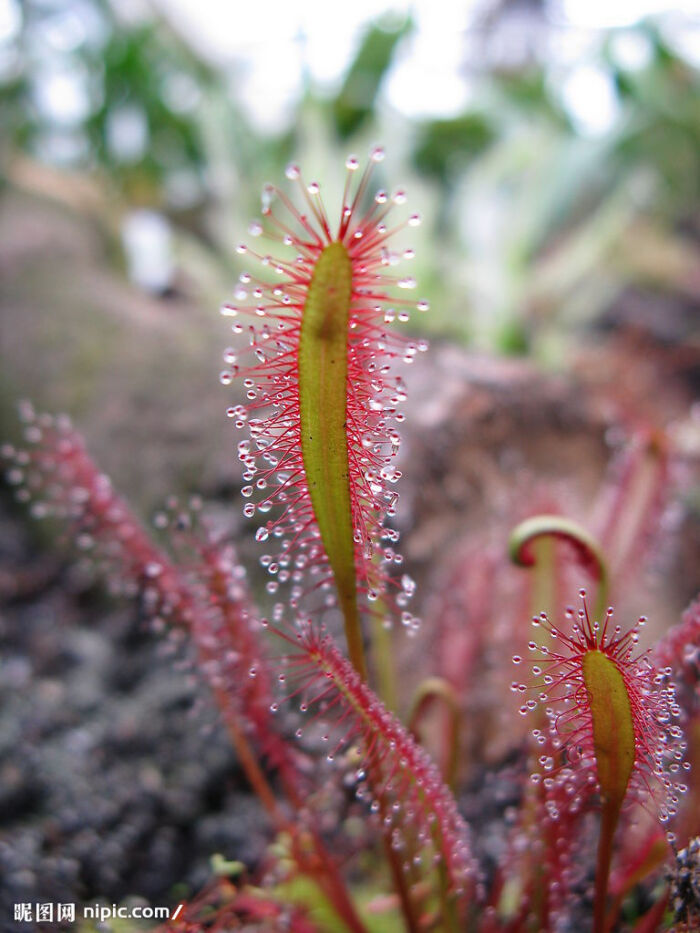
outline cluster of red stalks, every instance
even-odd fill
[[[500,546],[472,534],[441,573],[421,627],[406,607],[414,589],[395,547],[396,465],[404,388],[395,366],[424,347],[391,329],[408,316],[409,301],[395,297],[414,282],[390,272],[401,256],[390,249],[389,211],[405,197],[370,191],[371,171],[384,155],[376,149],[356,185],[357,161],[350,159],[339,224],[332,228],[316,183],[305,185],[295,165],[287,173],[301,188],[301,207],[276,187],[265,189],[267,236],[289,252],[283,259],[257,252],[264,277],[244,273],[235,304],[224,307],[246,344],[227,350],[223,384],[242,384],[245,398],[228,412],[247,436],[240,444],[246,515],[264,515],[256,538],[274,545],[262,558],[276,602],[265,618],[257,609],[231,542],[218,540],[190,521],[172,524],[168,552],[154,541],[93,462],[70,422],[22,408],[26,447],[5,447],[9,481],[36,516],[57,518],[111,580],[140,595],[150,617],[187,633],[251,787],[265,806],[271,845],[258,866],[233,866],[189,902],[169,928],[174,932],[209,930],[374,931],[517,933],[532,931],[697,929],[700,789],[692,768],[700,753],[700,611],[697,602],[653,650],[640,648],[642,621],[618,624],[607,604],[611,590],[620,601],[665,505],[672,454],[662,436],[637,436],[616,462],[597,527],[587,529],[557,510],[525,519]],[[397,688],[396,654],[404,634],[423,637],[435,672],[416,685],[412,703]],[[462,817],[459,799],[473,782],[514,787],[514,798],[490,820]],[[500,599],[498,586],[510,563],[521,566],[515,591]],[[573,609],[566,609],[572,578],[588,587]],[[502,739],[497,753],[484,754],[489,729]],[[339,788],[354,791],[350,808],[336,806]]]

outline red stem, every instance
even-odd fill
[[[606,922],[606,905],[614,835],[617,826],[620,810],[620,804],[607,802],[603,806],[601,817],[601,825],[597,856],[594,908],[594,922],[593,933],[606,933],[608,926]]]

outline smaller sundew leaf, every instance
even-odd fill
[[[632,709],[624,678],[614,662],[601,651],[594,649],[586,652],[582,660],[583,676],[590,706],[594,748],[599,786],[604,805],[619,810],[624,799],[634,767],[635,757],[635,735]]]
[[[538,724],[532,735],[543,753],[539,759],[541,770],[530,775],[534,786],[541,789],[545,816],[553,821],[553,844],[546,858],[549,875],[556,879],[557,891],[550,883],[550,895],[559,902],[561,893],[570,889],[572,876],[551,869],[562,864],[562,853],[571,865],[581,841],[579,818],[593,806],[595,794],[600,795],[601,814],[596,873],[593,928],[596,933],[607,931],[607,888],[615,835],[624,805],[640,804],[665,822],[677,812],[680,796],[688,789],[681,776],[686,767],[675,689],[666,672],[655,669],[647,653],[635,654],[644,617],[627,629],[614,623],[614,609],[608,608],[601,622],[590,618],[584,590],[580,591],[582,610],[567,609],[563,625],[554,625],[544,613],[532,619],[532,624],[549,635],[548,645],[529,642],[528,649],[541,652],[532,668],[533,682],[512,684],[514,691],[538,690],[538,701],[530,700],[519,709],[523,716],[543,703],[548,725],[545,731]],[[520,664],[523,658],[515,655],[514,662]]]
[[[547,646],[529,642],[530,650],[543,652],[532,669],[535,679],[529,685],[516,683],[511,686],[517,692],[538,690],[538,701],[530,700],[519,709],[523,715],[543,703],[549,724],[546,734],[538,728],[533,734],[540,746],[551,739],[559,751],[567,750],[567,758],[554,770],[585,796],[598,786],[606,810],[617,817],[623,803],[637,802],[652,808],[663,822],[678,811],[679,796],[688,790],[681,773],[688,768],[684,758],[686,746],[679,723],[680,712],[670,668],[656,669],[648,652],[637,655],[635,651],[646,618],[642,617],[627,630],[614,623],[612,607],[607,610],[601,623],[590,618],[584,591],[580,591],[583,607],[578,613],[568,608],[564,626],[555,625],[543,614],[533,619],[532,624],[548,634],[551,640]]]

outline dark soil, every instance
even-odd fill
[[[25,523],[2,503],[0,538],[5,571],[0,620],[0,915],[11,918],[15,902],[118,902],[127,895],[139,894],[154,904],[164,904],[200,886],[211,876],[209,861],[213,853],[243,860],[254,868],[266,841],[265,824],[256,800],[248,792],[225,733],[218,724],[207,692],[193,673],[185,650],[170,638],[151,634],[133,605],[116,608],[68,565],[33,548]]]

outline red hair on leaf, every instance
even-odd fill
[[[273,578],[267,585],[271,593],[288,580],[292,585],[290,605],[295,609],[305,591],[320,588],[343,611],[350,658],[365,677],[360,615],[379,603],[402,561],[394,547],[399,534],[384,524],[395,511],[397,496],[392,487],[400,475],[393,462],[399,448],[405,386],[393,366],[399,358],[409,363],[426,344],[396,333],[387,325],[408,319],[408,308],[427,309],[427,303],[407,301],[395,292],[415,286],[413,278],[393,276],[390,270],[401,257],[388,247],[398,230],[419,222],[417,214],[391,228],[386,222],[392,207],[405,201],[405,194],[377,191],[367,208],[365,204],[374,168],[383,158],[383,150],[374,149],[357,185],[353,186],[358,160],[349,158],[339,222],[333,229],[316,183],[305,185],[298,166],[289,166],[287,176],[300,190],[302,207],[297,207],[285,192],[271,185],[265,188],[263,207],[266,236],[291,252],[282,260],[241,245],[240,252],[254,257],[275,280],[243,273],[234,304],[224,306],[222,314],[234,317],[233,332],[247,334],[249,346],[241,365],[233,348],[224,355],[229,367],[221,376],[226,385],[239,375],[246,390],[246,402],[227,410],[239,428],[247,427],[250,437],[238,445],[244,468],[245,515],[276,513],[258,528],[257,540],[279,539],[279,552],[262,558]],[[403,575],[395,601],[407,627],[416,623],[405,607],[414,583]],[[254,224],[252,234],[263,234],[263,224]]]

